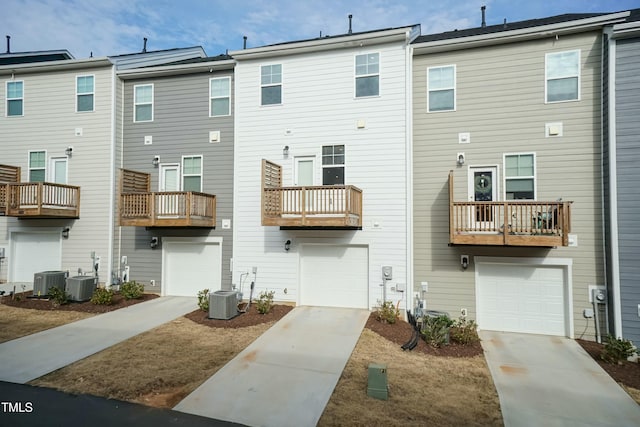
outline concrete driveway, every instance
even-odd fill
[[[485,331],[479,331],[484,351],[499,397],[505,426],[640,426],[640,406],[573,340],[560,337]]]
[[[254,426],[311,426],[316,425],[362,332],[370,313],[366,310],[338,308],[300,306],[295,308],[176,406],[173,410]]]

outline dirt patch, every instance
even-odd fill
[[[264,314],[258,313],[256,305],[251,305],[247,311],[229,320],[211,319],[208,318],[208,312],[200,310],[196,310],[186,315],[186,317],[196,323],[206,326],[217,328],[232,328],[234,329],[257,325],[270,322],[274,322],[280,319],[293,309],[293,306],[277,304],[273,306],[269,313]]]
[[[68,311],[98,314],[109,312],[153,299],[158,298],[160,295],[145,293],[141,298],[128,300],[118,293],[114,294],[113,301],[111,305],[98,305],[94,304],[89,301],[81,302],[70,302],[63,305],[55,306],[53,300],[48,299],[30,298],[33,292],[29,291],[18,295],[13,299],[9,296],[3,296],[1,300],[1,304],[18,308],[46,311],[64,312]]]

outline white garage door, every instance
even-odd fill
[[[13,282],[24,282],[33,283],[34,273],[44,271],[61,270],[61,236],[59,232],[51,233],[25,232],[15,232],[11,233],[11,248],[12,250],[10,255],[11,269],[9,280]]]
[[[368,247],[359,246],[307,245],[302,247],[301,260],[301,272],[300,301],[302,305],[307,305],[339,307],[368,308]]]
[[[564,268],[556,266],[508,265],[485,263],[477,263],[477,278],[478,324],[481,329],[563,336],[567,335],[566,325],[565,282]]]
[[[163,294],[175,296],[190,296],[195,297],[200,290],[207,289],[213,292],[221,289],[221,244],[217,242],[196,242],[163,240]]]

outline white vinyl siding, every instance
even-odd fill
[[[154,88],[153,84],[147,84],[145,85],[140,85],[134,86],[134,122],[138,122],[153,121],[153,106]]]
[[[282,64],[274,64],[272,65],[266,65],[261,67],[261,105],[277,105],[282,103]]]
[[[564,52],[548,53],[545,57],[546,61],[545,69],[546,83],[545,90],[547,103],[580,100],[580,50],[573,50]]]
[[[456,108],[456,68],[453,64],[448,66],[434,67],[429,67],[427,71],[428,103],[428,112],[449,111],[454,111]]]
[[[189,191],[202,192],[202,168],[203,160],[202,156],[182,156],[182,168],[183,186],[182,184],[183,191]]]
[[[29,182],[44,182],[46,178],[46,151],[29,151]]]
[[[94,111],[94,97],[95,93],[94,84],[94,76],[90,75],[86,76],[76,76],[76,112],[90,112]]]
[[[6,83],[6,116],[24,116],[24,81],[12,81]]]
[[[355,58],[355,90],[356,98],[374,96],[378,96],[380,92],[380,57],[379,53],[368,53],[370,54],[357,55]]]
[[[214,78],[210,79],[210,117],[221,116],[229,116],[231,113],[230,90],[231,92],[231,79],[227,76],[222,78]]]
[[[524,154],[509,154],[504,156],[505,184],[505,200],[511,200],[522,199],[535,200],[535,183],[536,179],[535,174],[535,155],[532,153],[526,153]]]

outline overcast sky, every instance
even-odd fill
[[[569,13],[611,12],[640,7],[640,0],[427,0],[353,0],[349,1],[329,0],[281,0],[277,1],[255,0],[2,0],[0,8],[0,34],[11,35],[11,52],[67,49],[77,58],[112,55],[137,52],[142,49],[144,36],[148,38],[148,50],[154,50],[201,45],[210,56],[242,48],[243,36],[247,35],[249,47],[317,37],[321,34],[326,35],[344,34],[348,29],[348,15],[353,13],[353,30],[357,32],[416,24],[421,24],[421,34],[427,34],[479,26],[481,22],[480,6],[487,5],[487,25],[502,23],[505,18],[510,22]],[[1,43],[0,53],[6,52],[6,43]]]

